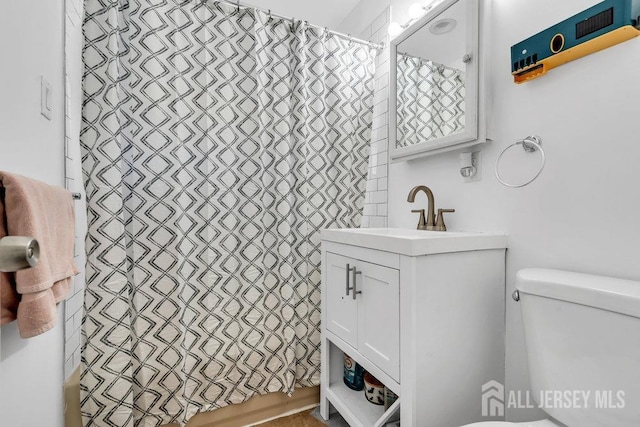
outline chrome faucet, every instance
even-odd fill
[[[432,191],[426,186],[421,185],[412,188],[408,196],[407,201],[413,203],[418,192],[422,191],[426,194],[428,201],[428,209],[425,217],[425,209],[412,210],[413,213],[419,213],[420,215],[417,227],[418,230],[446,231],[446,226],[444,223],[443,213],[452,212],[456,211],[453,209],[438,209],[438,214],[437,221],[434,213],[435,207],[434,197]]]

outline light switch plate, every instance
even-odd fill
[[[42,116],[43,116],[49,120],[51,120],[52,116],[52,98],[51,85],[42,75],[41,80],[41,112]]]

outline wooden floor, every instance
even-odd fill
[[[263,427],[326,427],[326,424],[320,421],[311,415],[312,409],[295,414],[285,417],[281,418],[258,425],[258,426]]]

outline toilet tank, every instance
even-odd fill
[[[532,398],[538,406],[552,417],[570,427],[619,427],[640,426],[640,282],[547,269],[525,269],[518,272],[516,281],[522,312]]]

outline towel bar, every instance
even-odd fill
[[[0,272],[11,272],[35,266],[37,264],[39,256],[39,245],[37,240],[31,237],[15,236],[7,236],[0,239]]]

